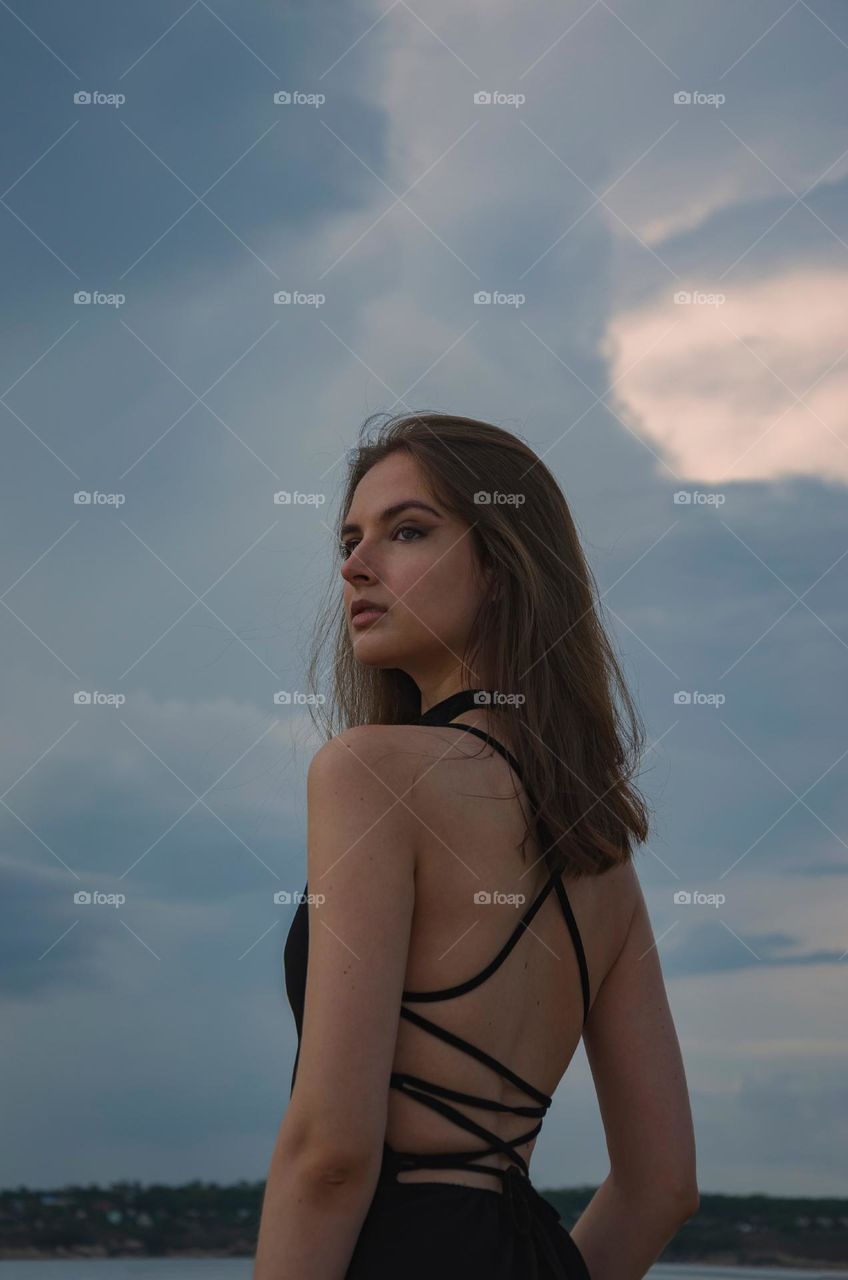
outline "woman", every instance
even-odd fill
[[[550,472],[522,440],[485,422],[429,413],[390,419],[354,453],[340,520],[341,592],[331,705],[344,729],[317,751],[308,773],[307,890],[293,921],[285,948],[286,985],[299,1034],[291,1094],[271,1158],[253,1280],[372,1280],[379,1277],[438,1280],[638,1280],[698,1204],[693,1133],[683,1065],[631,851],[648,836],[645,807],[632,782],[642,738],[640,723],[597,613],[596,590],[563,495]],[[546,1111],[582,1035],[596,1086],[610,1158],[610,1172],[569,1234],[528,1178],[531,1154]],[[328,613],[312,659],[313,681],[334,615]],[[564,1152],[563,1182],[578,1173]]]

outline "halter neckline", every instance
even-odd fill
[[[491,705],[492,697],[492,692],[484,689],[464,689],[449,695],[431,707],[419,717],[417,723],[425,725],[446,724],[456,716],[470,710]]]

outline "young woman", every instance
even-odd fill
[[[646,808],[632,781],[642,743],[642,727],[598,615],[597,593],[563,495],[549,470],[519,438],[484,422],[431,413],[390,419],[354,453],[339,524],[342,587],[318,634],[311,675],[318,675],[324,638],[336,634],[328,722],[345,726],[316,753],[308,772],[307,886],[285,945],[286,985],[299,1036],[291,1094],[274,1148],[262,1212],[253,1280],[543,1280],[639,1280],[698,1203],[693,1132],[684,1071],[645,904],[632,862],[633,846],[647,838]],[[610,1171],[569,1234],[529,1179],[530,1158],[546,1110],[582,1036],[596,1087],[610,1159]],[[580,1175],[566,1149],[562,1158],[562,1182]]]

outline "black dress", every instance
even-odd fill
[[[421,1015],[408,1006],[451,999],[481,985],[508,956],[551,891],[555,889],[577,958],[582,988],[584,1024],[590,1001],[588,972],[582,942],[560,872],[550,876],[497,956],[476,976],[451,988],[427,992],[404,991],[400,1015],[450,1045],[470,1055],[525,1092],[532,1103],[512,1107],[404,1073],[392,1072],[389,1085],[446,1117],[485,1145],[450,1153],[420,1154],[395,1151],[385,1142],[379,1181],[346,1275],[347,1280],[535,1280],[591,1280],[584,1259],[553,1207],[532,1185],[526,1162],[515,1149],[538,1135],[551,1098],[479,1048]],[[290,927],[284,950],[285,985],[297,1028],[298,1044],[291,1085],[293,1091],[297,1071],[305,998],[308,939],[307,885]],[[474,690],[464,690],[433,706],[418,722],[464,730],[482,738],[505,757],[520,778],[518,762],[504,746],[474,726],[450,723],[453,717],[478,705]],[[414,1168],[475,1169],[502,1181],[502,1190],[435,1182],[397,1182],[397,1172]],[[476,1108],[532,1118],[536,1122],[512,1142],[506,1142],[450,1105],[451,1100]],[[506,1170],[475,1162],[478,1157],[502,1151],[512,1161]]]

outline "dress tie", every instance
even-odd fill
[[[522,1275],[531,1280],[590,1280],[585,1263],[575,1244],[561,1226],[559,1212],[534,1187],[531,1181],[514,1163],[504,1172],[502,1204],[515,1230],[523,1268]],[[573,1248],[573,1266],[568,1267],[562,1258],[562,1240],[564,1233]],[[539,1267],[540,1256],[546,1265],[542,1272]]]

